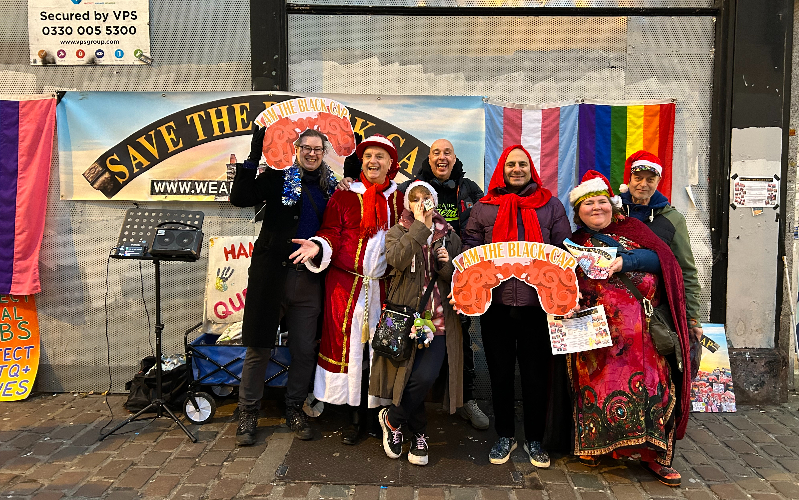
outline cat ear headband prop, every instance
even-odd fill
[[[256,118],[255,122],[258,126],[267,128],[263,144],[263,152],[267,165],[275,169],[282,170],[293,166],[296,152],[294,144],[302,132],[308,129],[313,129],[325,135],[330,142],[332,153],[344,159],[355,151],[356,145],[348,109],[342,104],[331,99],[315,97],[305,97],[279,102],[266,109]]]

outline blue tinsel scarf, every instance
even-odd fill
[[[302,191],[302,186],[300,174],[300,168],[296,163],[284,171],[284,180],[282,194],[282,203],[286,206],[294,206],[300,198]],[[326,196],[328,199],[335,191],[338,181],[331,168],[327,168],[328,175],[327,184],[328,184]],[[327,166],[324,162],[320,167],[320,169]]]

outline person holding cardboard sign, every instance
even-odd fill
[[[481,318],[482,337],[491,384],[496,430],[500,437],[489,452],[489,462],[497,464],[505,463],[516,446],[514,396],[515,365],[518,358],[521,379],[524,415],[525,448],[532,464],[538,467],[549,467],[550,459],[543,446],[549,402],[549,376],[552,364],[546,314],[541,307],[535,289],[514,277],[502,283],[492,290],[493,298],[490,306]],[[559,245],[570,235],[571,230],[564,207],[543,185],[529,154],[521,145],[506,148],[497,164],[488,188],[488,192],[474,207],[462,234],[464,250],[487,243],[507,241],[528,241]]]
[[[255,127],[249,158],[242,164],[238,164],[230,196],[232,205],[242,207],[263,205],[261,210],[267,213],[253,249],[243,320],[242,340],[247,349],[242,371],[238,405],[240,420],[236,435],[238,445],[254,445],[266,371],[280,321],[285,316],[290,336],[289,347],[292,359],[285,398],[287,424],[299,439],[308,440],[314,436],[302,407],[314,374],[317,321],[322,309],[322,281],[318,275],[309,272],[304,264],[292,264],[288,256],[297,246],[290,240],[313,235],[321,225],[322,215],[337,184],[330,168],[322,159],[329,143],[326,136],[313,129],[306,129],[294,143],[295,156],[294,165],[282,170],[268,168],[256,177],[266,129]]]
[[[615,196],[606,177],[590,169],[570,195],[578,228],[570,239],[578,244],[589,247],[615,246],[618,253],[610,268],[610,277],[605,279],[589,279],[580,267],[577,272],[583,307],[604,306],[613,346],[567,355],[572,386],[575,436],[573,451],[585,465],[595,466],[602,455],[640,458],[643,467],[663,483],[672,486],[680,486],[681,476],[671,465],[676,440],[683,437],[688,418],[690,389],[690,359],[683,357],[682,364],[670,356],[660,355],[650,331],[652,311],[663,301],[668,302],[683,352],[687,352],[688,335],[681,267],[669,248],[641,221],[624,215],[621,210],[621,200]]]

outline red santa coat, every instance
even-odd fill
[[[385,254],[385,236],[388,230],[380,230],[371,239],[360,238],[360,225],[363,213],[364,183],[354,181],[350,191],[336,191],[328,202],[321,228],[312,239],[322,245],[322,262],[317,268],[310,261],[306,264],[312,272],[320,272],[329,268],[325,283],[324,321],[314,384],[314,395],[318,400],[333,404],[359,405],[364,351],[362,340],[364,321],[368,322],[369,341],[378,323],[382,304],[385,298],[385,284],[382,278],[388,275]],[[404,194],[397,191],[397,185],[392,181],[379,200],[388,204],[389,228],[396,224],[404,204]]]

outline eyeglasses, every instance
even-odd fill
[[[324,147],[318,147],[314,148],[309,146],[303,145],[301,145],[300,148],[301,149],[303,153],[308,154],[312,153],[319,155],[319,154],[323,154],[324,150]]]

